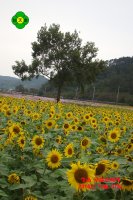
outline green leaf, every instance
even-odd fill
[[[37,180],[37,179],[36,175],[31,175],[33,176],[24,176],[23,175],[22,180],[26,181],[25,182],[28,187],[31,187],[36,184]]]
[[[0,196],[4,197],[8,197],[8,196],[4,191],[0,190]]]

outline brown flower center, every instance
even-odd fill
[[[103,137],[101,137],[100,140],[105,143],[106,141],[107,140]]]
[[[52,126],[52,123],[50,122],[48,122],[48,126]]]
[[[129,150],[132,146],[130,143],[128,146],[128,148]]]
[[[24,144],[24,139],[21,139],[21,144]]]
[[[6,115],[11,115],[11,112],[9,111],[5,112],[8,114]]]
[[[82,146],[84,146],[88,145],[88,140],[86,139],[85,138],[82,142]]]
[[[116,137],[116,133],[112,133],[111,136],[112,139],[116,139],[117,135]]]
[[[75,171],[74,175],[75,179],[78,183],[82,183],[82,178],[88,179],[88,175],[86,170],[84,169],[79,169]]]
[[[112,165],[115,167],[117,167],[117,164]]]
[[[83,129],[82,128],[80,125],[78,128],[79,131]]]
[[[57,144],[59,141],[59,139],[56,139]]]
[[[71,155],[72,153],[72,148],[69,148],[68,150],[68,154]]]
[[[51,160],[52,163],[57,163],[59,159],[57,155],[52,155]]]
[[[96,175],[101,175],[105,170],[105,164],[98,164],[97,168],[96,169]]]
[[[128,186],[132,185],[132,182],[129,180],[122,180],[123,185]]]
[[[38,146],[42,144],[42,139],[40,138],[36,138],[36,142],[35,140],[36,145],[38,145]]]
[[[69,126],[68,124],[65,124],[64,127],[65,128],[67,129]]]
[[[14,127],[13,130],[14,133],[19,133],[20,131],[19,127]]]
[[[123,150],[119,149],[118,148],[117,153],[121,154],[123,152],[121,151]]]

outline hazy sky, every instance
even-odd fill
[[[80,32],[80,36],[84,42],[89,41],[95,42],[95,46],[99,48],[98,58],[103,59],[107,59],[118,58],[124,56],[133,56],[133,0],[1,0],[0,11],[0,75],[14,76],[12,69],[12,65],[14,65],[16,60],[21,61],[23,58],[27,64],[30,64],[32,58],[31,55],[32,50],[31,47],[31,42],[36,41],[37,33],[46,22],[47,26],[53,23],[60,24],[62,31],[66,32],[67,31],[73,32],[75,29]],[[18,11],[22,11],[28,16],[30,20],[28,25],[23,29],[18,29],[11,23],[11,19]]]

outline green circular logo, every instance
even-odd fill
[[[11,20],[12,22],[16,27],[16,28],[21,29],[22,29],[29,23],[29,19],[28,16],[26,16],[24,12],[20,11],[18,12],[13,16]]]

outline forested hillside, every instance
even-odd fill
[[[21,81],[20,79],[8,76],[0,76],[0,89],[11,90],[9,89],[14,89],[17,87],[15,86],[21,85],[25,88],[29,89],[32,88],[38,89],[40,88],[42,84],[46,83],[48,81],[45,77],[41,76],[40,75],[38,79],[34,78],[30,81],[26,80],[27,81]]]
[[[62,91],[62,96],[65,98],[73,98],[93,100],[104,101],[116,102],[117,101],[120,103],[124,103],[128,104],[133,105],[133,57],[123,57],[118,59],[114,59],[107,61],[107,69],[99,75],[94,83],[90,85],[85,84],[85,90],[84,94],[80,94],[77,85],[72,85],[71,83],[64,86],[63,90]],[[56,90],[55,86],[50,83],[46,83],[48,84],[43,85],[40,90],[40,94],[46,95],[48,96],[52,96],[56,95]]]

